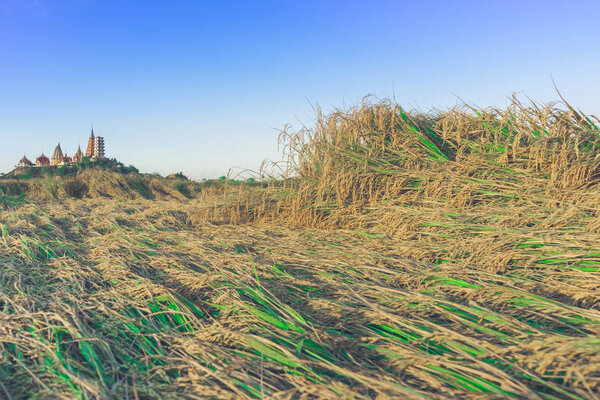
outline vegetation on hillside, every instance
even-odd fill
[[[45,177],[70,177],[75,176],[81,171],[88,169],[98,169],[107,170],[122,174],[139,173],[138,169],[131,165],[127,166],[113,158],[114,159],[103,158],[92,161],[89,157],[84,157],[81,163],[68,164],[53,166],[55,165],[26,167],[17,167],[12,171],[1,176],[0,179],[26,180],[31,179]]]
[[[353,109],[318,116],[315,128],[281,133],[287,159],[284,179],[242,183],[223,180],[203,183],[94,170],[81,171],[74,177],[0,182],[0,350],[0,393],[9,398],[129,398],[133,399],[266,398],[478,398],[595,399],[600,391],[600,198],[600,122],[569,107],[523,105],[516,100],[505,110],[464,107],[426,115],[410,112],[391,102],[365,103]]]
[[[76,175],[55,175],[32,179],[12,179],[0,180],[0,194],[21,198],[30,201],[47,201],[62,200],[72,198],[91,198],[96,197],[130,199],[142,198],[151,199],[167,199],[172,198],[181,200],[192,197],[198,189],[198,184],[191,181],[169,180],[156,176],[133,173],[126,174],[95,168],[79,170]]]

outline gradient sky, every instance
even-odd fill
[[[86,144],[92,122],[96,133],[105,137],[107,155],[146,172],[181,172],[195,179],[223,176],[230,167],[257,169],[264,158],[277,159],[277,131],[287,123],[295,127],[313,124],[315,103],[327,111],[357,104],[365,94],[395,98],[403,106],[424,111],[452,106],[462,99],[480,106],[503,105],[514,91],[542,102],[557,100],[551,78],[571,104],[590,114],[600,114],[600,1],[502,1],[398,0],[394,1],[180,0],[0,0],[0,171],[8,173],[24,153],[32,160],[43,151],[50,156],[57,142],[71,155]]]

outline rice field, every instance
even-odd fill
[[[449,399],[600,399],[600,151],[599,121],[567,105],[524,105],[516,100],[505,110],[464,107],[425,115],[410,112],[391,102],[366,102],[352,109],[317,116],[316,126],[296,132],[282,131],[281,141],[286,163],[270,166],[280,176],[259,175],[259,183],[178,181],[87,170],[74,179],[52,178],[24,181],[0,180],[0,385],[0,399],[74,399]],[[86,187],[72,194],[73,179]]]

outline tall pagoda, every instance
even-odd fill
[[[60,142],[55,149],[52,157],[51,160],[52,165],[58,165],[63,162],[63,157],[64,159],[63,153],[60,144]]]
[[[95,140],[93,128],[92,126],[91,135],[88,141],[88,144],[85,155],[87,157],[92,157],[94,152],[94,138]]]
[[[99,136],[94,135],[93,127],[89,138],[85,156],[93,158],[103,158],[105,154],[104,147],[104,138]]]
[[[93,157],[100,158],[104,158],[105,154],[104,143],[104,138],[97,135],[94,139],[94,152]]]

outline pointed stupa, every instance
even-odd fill
[[[93,127],[92,125],[91,134],[91,135],[89,139],[87,148],[85,156],[88,157],[92,157],[94,152],[94,134]]]
[[[52,163],[52,165],[56,165],[60,164],[63,160],[63,155],[62,150],[59,143],[56,148],[55,147],[54,153],[51,159]]]
[[[78,150],[77,151],[73,157],[73,162],[79,163],[82,162],[83,158],[83,154],[81,150],[80,146],[78,146]]]

